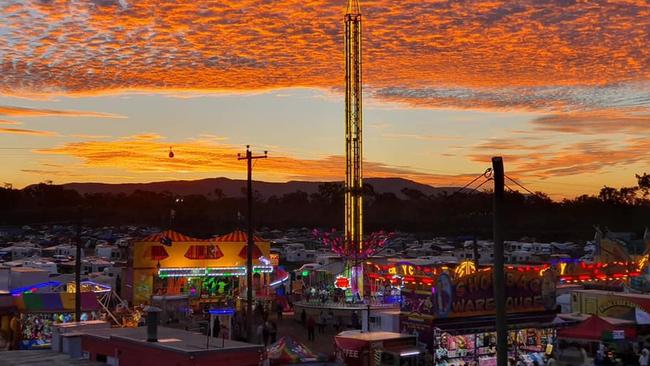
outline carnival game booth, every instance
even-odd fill
[[[167,230],[135,242],[133,246],[133,286],[132,301],[135,305],[150,304],[153,296],[174,296],[186,297],[188,306],[195,311],[212,307],[232,306],[237,300],[238,294],[245,293],[246,277],[247,235],[240,231],[209,239],[199,239],[190,237],[171,230]],[[254,236],[253,265],[253,282],[256,299],[270,296],[272,291],[268,285],[272,282],[274,267],[270,261],[270,243]],[[178,309],[178,311],[189,311],[189,309]]]
[[[54,324],[74,322],[75,293],[59,292],[61,293],[26,293],[14,296],[14,303],[20,314],[21,339],[20,344],[20,349],[42,349],[51,347]],[[100,306],[97,300],[97,295],[92,292],[81,293],[81,321],[95,320],[100,317]]]
[[[496,362],[495,302],[493,295],[493,277],[492,268],[477,269],[472,262],[464,262],[453,268],[447,267],[424,268],[405,263],[397,264],[394,276],[402,277],[400,326],[402,332],[417,335],[419,343],[432,354],[437,362],[449,365],[464,365],[469,364],[490,365]],[[507,323],[509,327],[509,357],[524,360],[525,364],[541,358],[548,345],[554,344],[556,336],[555,329],[564,322],[556,319],[555,293],[556,275],[548,266],[507,266],[506,271],[506,291]]]

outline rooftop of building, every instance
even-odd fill
[[[88,366],[103,365],[105,364],[82,359],[72,359],[68,354],[57,353],[50,350],[25,350],[23,351],[6,351],[1,353],[1,364],[4,366],[33,366],[37,365],[58,366]]]
[[[356,330],[351,330],[349,331],[344,331],[338,334],[337,337],[341,337],[359,340],[368,341],[382,341],[394,339],[399,339],[415,337],[413,335],[407,334],[380,331],[376,332],[363,332]]]
[[[210,338],[209,346],[206,345],[207,337],[202,334],[178,329],[163,327],[158,327],[158,342],[147,342],[147,327],[139,327],[137,328],[112,328],[108,329],[92,330],[92,333],[88,332],[83,332],[88,336],[100,338],[107,340],[121,340],[140,344],[145,347],[152,347],[175,352],[190,353],[217,352],[222,351],[227,352],[238,351],[263,350],[261,345],[229,340],[224,340],[220,338]]]
[[[598,295],[604,295],[620,297],[629,298],[639,299],[650,300],[650,294],[633,293],[629,293],[609,291],[602,290],[588,289],[577,289],[572,292],[577,292]]]

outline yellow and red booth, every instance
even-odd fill
[[[210,239],[199,239],[190,237],[171,230],[167,230],[147,237],[135,242],[132,248],[133,267],[133,296],[132,300],[135,305],[150,303],[152,295],[187,295],[196,300],[201,299],[205,300],[234,295],[245,290],[247,242],[247,234],[241,231],[237,231]],[[275,270],[270,261],[270,243],[258,237],[254,237],[253,267],[254,277],[254,288],[258,293],[263,292],[270,280],[270,274]]]

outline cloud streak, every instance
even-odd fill
[[[36,130],[27,129],[9,128],[0,128],[0,134],[26,135],[36,136],[40,136],[49,137],[58,136],[58,133],[52,131]]]
[[[88,111],[59,110],[31,108],[11,106],[0,106],[0,115],[16,117],[85,117],[102,118],[119,119],[126,118],[128,117],[116,114]]]

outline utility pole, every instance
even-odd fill
[[[76,245],[75,268],[75,319],[77,322],[81,321],[81,257],[81,232],[82,228],[83,212],[80,206],[78,209],[78,217],[76,231],[76,239],[75,237]]]
[[[247,144],[245,156],[238,154],[238,160],[247,160],[247,201],[248,205],[247,226],[247,296],[247,309],[246,326],[248,343],[253,341],[253,312],[252,308],[253,302],[253,257],[254,238],[253,229],[253,201],[252,178],[252,161],[255,159],[262,159],[268,157],[268,152],[264,150],[264,155],[253,156],[250,145]]]
[[[473,239],[473,256],[476,269],[478,272],[480,262],[479,259],[479,253],[477,240],[477,236],[478,235],[474,234]]]
[[[502,157],[492,157],[494,186],[493,207],[493,229],[494,251],[494,268],[493,272],[494,294],[496,309],[497,352],[497,366],[507,366],[507,336],[505,286],[504,255],[503,230],[504,183],[504,169]]]

